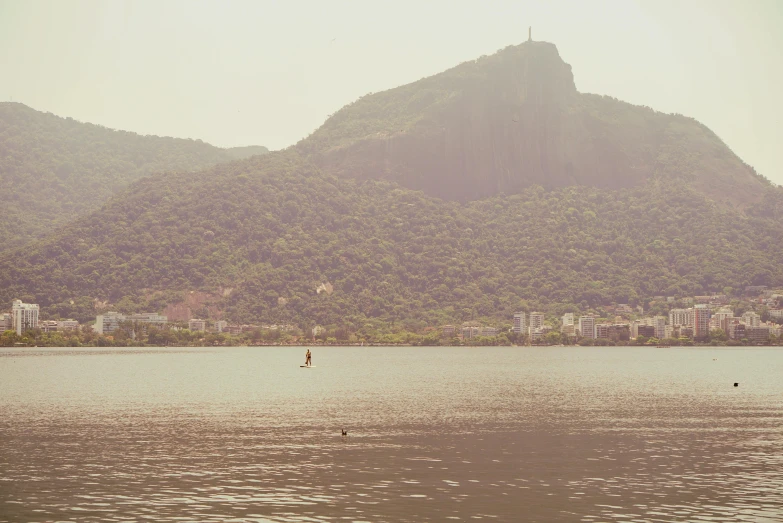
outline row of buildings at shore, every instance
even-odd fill
[[[73,332],[81,329],[78,321],[73,319],[59,320],[39,320],[40,308],[38,304],[24,303],[20,300],[13,300],[11,312],[0,313],[0,333],[8,330],[13,331],[20,336],[28,331],[39,330],[46,333],[59,332]],[[153,326],[159,328],[165,327],[175,329],[183,328],[169,324],[167,316],[156,313],[125,314],[117,312],[109,312],[96,316],[95,324],[87,327],[97,334],[110,335],[124,326],[138,327],[144,329]],[[251,332],[259,329],[289,331],[296,329],[291,325],[230,325],[224,320],[217,320],[212,322],[202,319],[189,319],[187,328],[193,332],[205,332],[209,331],[234,335]]]
[[[675,305],[673,297],[656,297],[651,303],[667,303],[668,316],[658,315],[633,319],[627,319],[644,313],[642,307],[632,307],[626,304],[619,304],[602,308],[607,312],[616,314],[612,321],[590,314],[577,316],[573,313],[566,313],[557,321],[547,321],[544,312],[514,313],[511,331],[519,335],[527,335],[532,343],[540,342],[548,334],[553,331],[565,338],[609,339],[616,341],[639,338],[674,339],[678,338],[705,339],[720,331],[729,339],[761,343],[774,336],[780,339],[783,335],[783,327],[774,321],[783,323],[783,294],[767,291],[765,287],[749,287],[745,290],[761,292],[757,297],[749,300],[741,310],[758,306],[770,321],[764,322],[757,312],[749,310],[735,317],[726,295],[696,296],[692,298],[679,298],[677,302],[694,305],[686,308],[668,308]],[[10,330],[21,336],[24,332],[35,329],[45,332],[64,332],[80,330],[79,322],[72,319],[39,321],[40,305],[27,303],[17,299],[12,302],[11,312],[0,313],[0,332]],[[117,312],[107,312],[96,317],[95,324],[87,327],[97,334],[110,335],[122,327],[130,325],[132,332],[137,332],[136,328],[164,327],[176,330],[184,328],[181,324],[171,324],[166,316],[156,313],[125,314]],[[187,327],[190,331],[224,333],[235,336],[260,330],[287,332],[297,330],[293,325],[231,325],[224,320],[189,319]],[[459,327],[448,325],[443,327],[443,336],[467,339],[496,336],[501,332],[497,327],[466,323]],[[314,338],[324,330],[317,325],[312,331]]]
[[[577,317],[572,313],[565,313],[560,320],[560,333],[569,338],[608,339],[616,340],[644,338],[671,339],[686,338],[699,340],[707,338],[721,330],[728,339],[747,340],[753,343],[763,342],[774,336],[780,338],[783,333],[781,325],[771,322],[762,322],[759,314],[753,311],[747,311],[736,318],[730,307],[725,306],[714,310],[707,304],[698,304],[693,307],[670,309],[668,316],[656,316],[627,321],[617,315],[613,322],[601,321],[596,315],[584,315]],[[545,313],[533,312],[528,315],[522,311],[514,314],[512,332],[528,336],[532,343],[538,342],[555,329],[550,325],[545,323]],[[469,339],[478,336],[495,336],[499,333],[495,327],[463,326],[461,330],[462,339]],[[449,337],[460,335],[453,325],[445,325],[442,334]],[[770,318],[783,319],[783,309],[768,309]]]

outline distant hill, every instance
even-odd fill
[[[188,296],[207,296],[198,315],[241,322],[343,325],[353,330],[380,321],[412,328],[477,319],[508,320],[515,310],[535,308],[573,313],[610,302],[639,303],[654,295],[690,295],[716,291],[731,293],[748,285],[783,286],[783,190],[754,173],[705,127],[685,117],[665,115],[603,97],[576,93],[569,69],[549,43],[517,46],[413,84],[364,98],[331,117],[323,127],[294,147],[193,172],[179,171],[142,178],[117,194],[101,208],[21,250],[0,254],[0,304],[18,298],[41,303],[48,314],[85,320],[95,315],[94,300],[120,311],[159,310]]]
[[[22,104],[2,102],[0,106],[0,209],[1,250],[8,249],[45,235],[76,217],[93,211],[119,190],[138,179],[157,172],[176,170],[198,170],[215,164],[266,152],[266,148],[240,148],[224,150],[199,141],[142,135],[102,127],[36,111]]]
[[[259,146],[248,146],[236,147],[225,149],[225,152],[231,156],[235,159],[240,159],[247,158],[253,156],[266,154],[270,152],[268,148],[263,146]]]
[[[366,96],[336,112],[316,132],[298,144],[299,149],[327,172],[357,178],[385,178],[434,196],[465,201],[503,193],[514,193],[536,184],[549,188],[583,185],[611,189],[637,187],[654,178],[691,186],[716,201],[745,206],[757,201],[768,182],[740,160],[712,131],[693,119],[679,115],[669,115],[604,96],[578,93],[570,66],[562,61],[554,44],[543,42],[526,42],[407,85]]]

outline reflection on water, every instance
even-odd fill
[[[318,348],[313,350],[315,369],[299,369],[305,349],[276,348],[87,350],[77,349],[15,349],[0,351],[0,521],[426,521],[455,520],[526,521],[783,521],[783,351],[777,349],[509,348]]]

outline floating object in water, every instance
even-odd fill
[[[347,436],[347,431],[344,429],[341,430],[341,435],[343,436]]]
[[[738,387],[739,383],[735,382],[734,385],[734,387]]]

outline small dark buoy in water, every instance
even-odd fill
[[[734,387],[738,387],[739,384],[736,382],[734,383]]]
[[[342,436],[347,436],[347,431],[344,429],[341,430]]]

